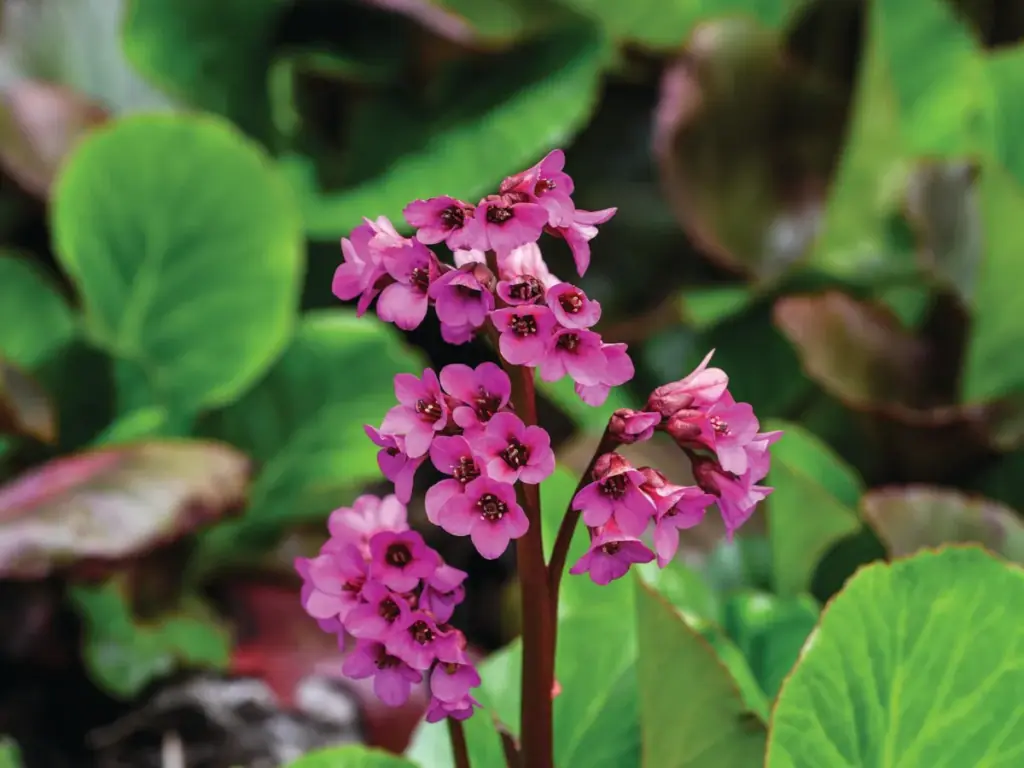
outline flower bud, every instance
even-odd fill
[[[594,465],[592,475],[595,482],[600,482],[614,474],[619,474],[630,469],[631,465],[629,461],[615,452],[604,454],[598,458]]]
[[[645,479],[643,486],[645,490],[649,489],[653,490],[664,487],[669,482],[666,476],[658,470],[652,467],[642,467],[638,469],[643,475]]]
[[[610,418],[608,428],[611,435],[621,444],[632,444],[648,440],[653,436],[654,429],[662,420],[661,414],[624,408],[615,411]]]
[[[659,413],[663,418],[667,419],[680,410],[691,406],[695,398],[684,388],[680,388],[680,382],[673,383],[661,386],[654,390],[648,399],[645,410]]]
[[[493,292],[497,284],[497,280],[494,274],[485,264],[474,262],[460,268],[471,273],[483,289],[489,292]]]
[[[696,484],[705,492],[718,496],[721,493],[718,485],[718,477],[722,475],[722,471],[718,464],[717,460],[705,457],[696,457],[691,460],[692,471]]]
[[[682,409],[673,414],[668,420],[666,430],[677,444],[684,446],[695,441],[701,435],[701,425],[700,420],[704,418],[704,414],[700,411],[693,409]]]

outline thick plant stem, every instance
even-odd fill
[[[553,717],[552,696],[554,677],[555,635],[543,548],[539,486],[519,483],[517,487],[518,500],[529,520],[529,530],[516,543],[522,618],[523,661],[522,668],[521,729],[520,741],[523,764],[532,768],[553,768]],[[506,366],[512,382],[512,402],[519,417],[529,426],[537,423],[536,402],[532,369],[515,366]]]
[[[471,768],[466,739],[461,721],[448,717],[447,722],[448,731],[453,753],[455,768]]]
[[[581,513],[573,509],[571,499],[561,522],[553,548],[551,559],[548,565],[548,587],[553,622],[557,622],[557,615],[560,584],[574,532]],[[573,498],[585,486],[594,480],[591,475],[598,459],[603,455],[614,450],[619,443],[611,433],[610,427],[607,427],[579,481],[573,494]]]

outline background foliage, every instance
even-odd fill
[[[484,347],[445,348],[432,324],[405,335],[338,304],[328,292],[340,239],[366,216],[399,216],[407,200],[442,193],[475,198],[557,146],[565,146],[580,208],[620,207],[597,241],[583,288],[603,303],[602,335],[630,343],[638,377],[601,410],[583,407],[563,385],[544,389],[542,411],[564,467],[545,487],[549,545],[574,479],[612,408],[641,403],[653,386],[684,375],[713,347],[735,394],[787,435],[776,447],[767,509],[731,544],[711,522],[690,532],[679,564],[604,588],[567,579],[556,700],[558,766],[723,766],[788,766],[884,763],[884,755],[1013,765],[1012,719],[948,739],[982,692],[997,709],[1018,690],[1020,573],[970,548],[857,568],[952,543],[975,542],[1006,561],[1024,563],[1020,470],[1024,465],[1024,330],[1015,301],[1023,273],[1024,4],[989,0],[417,0],[2,0],[0,27],[0,476],[0,618],[10,632],[0,639],[0,731],[14,735],[28,766],[142,758],[157,748],[143,737],[85,738],[130,713],[131,731],[159,731],[153,702],[179,669],[212,669],[264,679],[281,709],[303,712],[300,682],[323,674],[337,654],[300,615],[289,559],[317,547],[326,514],[376,482],[375,450],[361,432],[388,408],[393,373],[488,356]],[[488,563],[428,531],[450,562],[471,571],[472,592],[455,620],[487,658],[484,703],[515,732],[516,606],[508,600],[511,562]],[[360,736],[400,751],[419,711],[393,717],[369,711]],[[928,680],[966,655],[978,659],[900,708],[896,692],[862,688],[873,674],[895,686]],[[501,761],[500,737],[487,717],[468,724],[477,768]],[[443,728],[420,728],[409,755],[426,767],[449,761]],[[402,766],[401,758],[346,750],[347,757],[308,757],[298,765]],[[304,749],[354,737],[310,720]],[[854,710],[817,706],[812,681]],[[947,653],[923,661],[912,649],[924,637]],[[545,254],[558,273],[570,275],[568,253]],[[673,454],[653,444],[661,467],[681,466]],[[223,756],[225,766],[254,759],[244,751]],[[61,720],[56,738],[38,728]]]

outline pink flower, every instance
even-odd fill
[[[641,472],[633,468],[625,460],[621,460],[601,478],[583,487],[572,501],[573,508],[581,510],[585,524],[591,528],[605,525],[613,518],[620,531],[629,536],[641,536],[655,513],[655,503],[640,489],[645,480]]]
[[[435,299],[435,310],[442,324],[460,328],[468,326],[476,328],[482,325],[487,315],[494,307],[494,297],[490,287],[481,282],[479,265],[471,264],[448,272],[430,285],[430,295]]]
[[[463,493],[466,485],[481,475],[485,460],[477,455],[464,436],[443,436],[435,439],[430,450],[431,461],[440,472],[452,476],[435,484],[426,492],[425,505],[427,518],[432,524],[439,525],[441,511],[452,497]]]
[[[478,443],[482,457],[486,464],[486,475],[506,484],[519,481],[529,484],[538,484],[554,471],[555,459],[550,443],[550,435],[540,426],[527,426],[516,416],[509,412],[501,412],[492,417]]]
[[[601,307],[599,302],[590,300],[583,291],[576,287],[567,283],[559,283],[547,290],[546,297],[546,302],[560,325],[567,328],[590,328],[599,321],[601,314]]]
[[[474,243],[481,250],[492,250],[500,254],[506,254],[518,247],[538,240],[548,220],[548,212],[541,206],[530,201],[528,197],[520,193],[512,193],[508,195],[487,197],[478,204],[471,224],[467,225]]]
[[[511,383],[507,374],[496,364],[486,361],[474,369],[464,364],[452,364],[444,367],[440,373],[440,383],[446,393],[462,403],[453,407],[452,414],[456,424],[466,430],[472,430],[486,424],[492,416],[507,406],[511,395]]]
[[[712,349],[696,369],[681,380],[656,388],[650,397],[645,410],[657,412],[668,419],[681,409],[706,407],[715,403],[724,393],[728,384],[728,376],[720,369],[707,367],[714,352]]]
[[[343,263],[336,268],[332,283],[332,293],[344,302],[360,296],[357,306],[357,314],[363,315],[378,292],[374,285],[386,272],[379,251],[371,247],[371,243],[376,233],[375,225],[368,221],[353,230],[349,238],[341,238],[341,244]]]
[[[459,720],[466,720],[473,714],[474,709],[483,706],[472,695],[468,695],[456,702],[446,702],[435,697],[431,699],[425,718],[428,723],[435,723],[448,718]]]
[[[416,236],[421,243],[434,244],[444,241],[452,250],[476,247],[466,229],[466,224],[472,220],[474,215],[474,206],[446,195],[425,200],[417,200],[407,205],[403,210],[403,214],[408,224],[417,229]]]
[[[427,546],[418,532],[412,531],[395,532],[383,531],[374,535],[370,541],[370,560],[369,573],[371,578],[398,592],[409,592],[419,585],[420,580],[429,578],[442,563],[440,556],[434,550]]]
[[[570,568],[570,573],[574,575],[589,573],[591,580],[595,583],[603,586],[625,575],[633,563],[644,563],[652,561],[656,555],[639,540],[625,535],[615,529],[614,525],[610,525],[600,530],[592,540],[589,550]]]
[[[549,224],[554,226],[571,221],[574,207],[571,197],[574,187],[571,177],[563,172],[565,158],[562,150],[554,150],[533,167],[514,176],[505,179],[499,189],[500,193],[522,192],[532,197],[549,212]]]
[[[499,350],[503,358],[511,364],[535,366],[545,358],[549,341],[556,324],[555,317],[548,307],[541,305],[524,305],[497,310],[491,313],[491,319],[499,333]]]
[[[589,267],[590,259],[590,250],[589,241],[596,237],[598,231],[596,225],[606,223],[616,212],[618,208],[610,208],[593,212],[576,209],[573,213],[571,221],[550,229],[552,233],[565,239],[570,248],[579,275],[583,276]]]
[[[438,378],[435,372],[428,368],[422,373],[422,380],[407,372],[395,375],[395,392],[400,404],[390,409],[386,415],[381,426],[381,432],[403,438],[407,455],[414,459],[425,455],[435,434],[444,429],[448,422],[448,407],[442,395]]]
[[[381,448],[377,455],[378,467],[386,479],[394,483],[395,487],[395,495],[401,503],[408,504],[411,497],[412,487],[415,473],[427,456],[422,456],[416,459],[410,459],[403,449],[402,443],[404,439],[394,436],[385,434],[370,425],[364,425],[365,432],[375,444]]]
[[[441,323],[440,327],[442,339],[448,344],[455,346],[463,345],[472,340],[476,333],[477,327],[468,324],[464,325],[453,325]]]
[[[431,614],[437,622],[442,623],[449,621],[454,611],[455,606],[463,601],[465,594],[463,583],[469,574],[459,569],[443,564],[426,581],[419,599],[419,607]]]
[[[585,385],[577,381],[574,388],[578,396],[587,404],[596,407],[604,404],[612,388],[625,383],[633,378],[635,371],[631,358],[627,355],[627,345],[623,343],[602,344],[601,349],[605,357],[606,367],[598,384]]]
[[[346,544],[307,561],[306,571],[312,588],[304,601],[304,607],[311,616],[318,619],[336,618],[344,622],[350,611],[361,602],[361,594],[367,579],[367,565],[358,548],[351,544]]]
[[[539,366],[540,376],[544,381],[553,382],[568,374],[578,383],[587,386],[602,384],[607,370],[607,359],[603,349],[600,336],[592,331],[580,329],[564,329],[558,329],[549,337],[545,354]]]
[[[701,522],[709,505],[715,501],[715,497],[694,486],[684,486],[679,493],[674,494],[674,504],[658,514],[653,534],[653,539],[659,567],[664,567],[674,558],[679,546],[679,530],[692,528]]]
[[[432,696],[439,700],[450,704],[458,702],[469,695],[471,688],[478,687],[481,683],[480,675],[472,664],[439,661],[435,666],[429,677]]]
[[[781,429],[769,432],[757,434],[746,447],[748,459],[748,472],[754,482],[760,481],[768,474],[770,462],[769,447],[784,435]]]
[[[656,426],[660,424],[662,418],[660,414],[634,410],[627,408],[615,410],[609,421],[609,429],[618,442],[625,445],[646,441],[652,437]]]
[[[517,306],[527,304],[533,304],[544,297],[546,290],[543,283],[535,276],[528,274],[520,274],[498,282],[496,290],[497,295],[507,304],[511,306]]]
[[[702,427],[701,442],[716,453],[719,464],[724,471],[740,475],[748,470],[748,457],[747,448],[757,434],[759,424],[751,405],[744,403],[736,403],[727,391],[721,398],[707,410],[707,419]]]
[[[419,326],[425,318],[429,304],[428,293],[430,285],[430,259],[432,255],[428,249],[418,241],[410,240],[408,247],[397,250],[391,259],[386,260],[385,265],[390,276],[396,281],[383,289],[377,304],[377,314],[382,320],[393,323],[402,330],[412,330]]]
[[[485,559],[496,559],[507,549],[509,541],[520,537],[526,533],[529,523],[524,511],[516,502],[514,486],[482,475],[468,484],[464,494],[452,497],[440,514],[440,526],[453,535],[460,536],[469,535],[474,545]]]
[[[357,498],[350,507],[342,507],[333,511],[328,520],[328,528],[332,539],[342,543],[354,543],[365,557],[369,557],[369,541],[379,531],[394,531],[398,532],[408,530],[407,513],[405,505],[394,495],[389,495],[382,498],[367,494]]]
[[[375,695],[388,705],[394,707],[400,706],[408,700],[412,685],[421,682],[423,678],[422,673],[413,669],[400,659],[388,653],[384,645],[378,641],[367,639],[357,640],[356,648],[345,660],[342,667],[342,673],[353,679],[374,678],[373,688]]]
[[[749,471],[741,476],[724,472],[715,460],[700,459],[693,462],[693,472],[698,485],[707,492],[714,495],[726,529],[727,538],[731,540],[735,531],[739,529],[752,515],[758,503],[764,500],[774,490],[769,487],[757,485]]]
[[[533,277],[547,288],[560,282],[558,278],[552,275],[542,255],[540,248],[536,242],[530,242],[507,253],[498,252],[498,259],[499,277],[504,280],[515,280],[527,275]]]
[[[400,623],[395,625],[386,642],[386,646],[389,653],[401,659],[411,667],[418,670],[428,670],[437,657],[435,647],[442,634],[434,620],[425,611],[417,610],[406,615]]]
[[[354,637],[385,641],[394,626],[405,619],[411,610],[406,599],[379,583],[371,581],[365,585],[363,591],[364,603],[353,608],[345,619],[345,627]]]

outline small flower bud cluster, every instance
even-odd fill
[[[432,304],[440,322],[443,338],[450,344],[463,344],[489,325],[498,333],[501,354],[509,363],[537,368],[544,381],[555,381],[568,374],[575,381],[577,394],[590,405],[601,405],[611,389],[631,379],[635,371],[624,344],[605,344],[593,327],[601,316],[600,303],[589,299],[582,290],[551,275],[537,242],[545,232],[565,241],[571,250],[578,273],[583,276],[590,262],[589,242],[597,233],[597,226],[613,217],[615,208],[592,212],[577,210],[572,202],[573,181],[564,171],[564,154],[556,149],[535,166],[503,181],[497,195],[489,195],[475,205],[446,196],[414,201],[404,209],[405,220],[417,231],[414,239],[400,236],[386,217],[366,221],[341,242],[344,261],[334,274],[333,293],[342,300],[358,299],[357,313],[365,313],[376,296],[378,317],[408,331],[420,325]],[[452,264],[444,262],[427,246],[444,243],[452,253]]]
[[[479,674],[467,656],[464,634],[447,624],[455,608],[464,598],[463,582],[467,573],[445,564],[437,552],[428,547],[419,533],[409,530],[405,506],[393,495],[381,498],[368,495],[359,497],[350,508],[341,508],[332,513],[328,525],[331,536],[314,559],[298,558],[295,565],[303,580],[302,605],[325,631],[336,633],[343,651],[349,634],[356,643],[343,662],[342,673],[353,679],[373,678],[374,693],[389,706],[400,706],[409,698],[412,686],[428,679],[431,697],[427,718],[433,722],[448,716],[465,720],[479,704],[470,691],[481,684]]]
[[[626,445],[650,439],[656,430],[665,430],[690,458],[696,486],[674,485],[659,471],[650,467],[636,468],[614,451],[599,458],[593,470],[593,482],[582,488],[573,500],[573,509],[580,510],[592,537],[588,551],[569,571],[574,574],[588,573],[597,584],[605,584],[624,575],[633,563],[656,561],[662,568],[675,557],[679,544],[679,531],[700,524],[710,504],[717,504],[729,537],[751,516],[757,504],[769,495],[772,489],[758,484],[769,470],[769,446],[781,436],[781,432],[758,433],[759,424],[749,403],[737,403],[728,391],[728,378],[722,369],[708,368],[711,353],[684,379],[655,389],[643,411],[621,409],[614,414],[608,427],[618,443]],[[652,528],[653,551],[640,538]]]
[[[439,375],[427,368],[420,379],[408,373],[395,376],[395,391],[399,403],[386,414],[379,430],[367,425],[367,433],[381,449],[377,457],[383,475],[395,483],[397,497],[406,503],[410,497],[413,474],[428,456],[437,470],[448,476],[427,490],[425,502],[428,520],[455,536],[469,536],[482,557],[496,559],[507,549],[510,540],[523,536],[528,529],[527,516],[516,500],[515,483],[538,484],[554,472],[555,460],[548,433],[540,426],[528,426],[508,408],[512,385],[507,374],[495,363],[484,363],[474,368],[459,363],[444,367]]]

